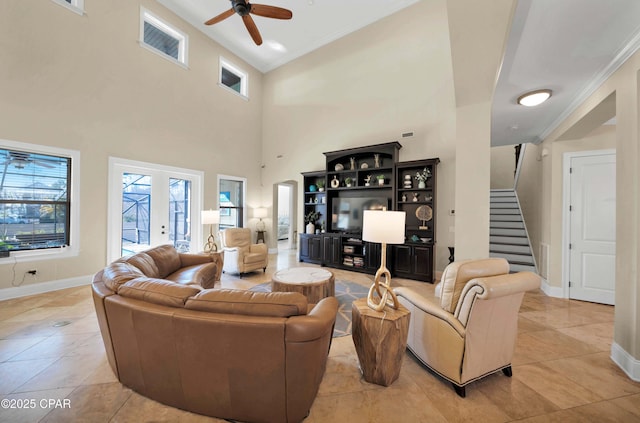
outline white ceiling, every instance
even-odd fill
[[[640,46],[640,0],[518,0],[503,62],[493,101],[492,122],[492,145],[507,145],[528,142],[540,142]],[[263,46],[255,46],[240,17],[236,14],[213,26],[205,26],[203,22],[229,9],[231,5],[230,0],[156,0],[262,72],[267,72],[292,60],[413,4],[420,0],[299,0],[295,2],[280,0],[260,0],[259,3],[286,8],[293,12],[292,22],[252,15],[264,41]],[[516,98],[524,92],[543,88],[553,89],[553,96],[544,104],[535,108],[527,108],[516,104]]]
[[[299,0],[295,1],[277,0],[259,0],[255,3],[285,8],[292,11],[293,17],[291,21],[266,18],[254,15],[252,17],[263,38],[263,44],[257,47],[251,39],[240,17],[236,14],[214,25],[208,26],[204,25],[205,21],[231,8],[231,2],[227,0],[156,0],[217,42],[262,72],[267,72],[292,60],[415,3],[420,0]]]

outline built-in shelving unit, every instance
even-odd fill
[[[405,236],[406,243],[388,248],[392,259],[387,264],[391,271],[399,276],[433,282],[433,251],[435,240],[436,167],[440,159],[398,162],[401,145],[397,142],[382,144],[324,153],[326,157],[326,171],[310,172],[303,173],[305,215],[312,211],[318,211],[325,226],[315,234],[300,234],[300,260],[343,269],[374,273],[380,265],[381,245],[363,241],[361,237],[363,209],[378,209],[401,210],[407,212]],[[316,188],[318,178],[324,178],[326,187],[323,193]],[[414,175],[425,171],[424,186],[420,185]],[[421,213],[427,213],[432,210],[428,219]],[[423,219],[416,217],[419,209]]]

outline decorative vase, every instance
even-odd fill
[[[325,189],[324,186],[322,187],[318,187],[318,191],[320,192],[324,192]]]
[[[402,202],[406,202],[407,201],[407,197],[406,194],[402,194]]]
[[[415,202],[417,202],[419,199],[418,195],[420,194],[417,193],[413,193],[413,197],[412,201]]]
[[[350,160],[350,170],[355,170],[356,166],[355,157],[351,157]]]
[[[306,234],[314,234],[315,232],[315,225],[311,222],[306,225]]]
[[[309,191],[312,192],[316,192],[317,188],[315,184],[314,186],[313,184],[309,186]]]
[[[375,153],[374,156],[374,166],[375,168],[379,168],[380,166],[380,155],[379,153]]]
[[[419,189],[423,189],[426,188],[426,185],[425,181],[419,181],[418,186]]]
[[[379,186],[383,186],[385,181],[383,180],[385,179],[378,179],[378,182]]]
[[[338,188],[340,184],[340,181],[336,178],[338,177],[334,175],[334,176],[331,182],[331,187],[334,188]]]

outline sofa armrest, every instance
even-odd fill
[[[306,342],[318,339],[326,335],[327,331],[332,329],[335,323],[338,307],[338,301],[334,296],[321,299],[312,310],[307,315],[293,316],[288,319],[286,325],[285,342]]]
[[[181,267],[185,267],[202,264],[207,263],[213,261],[212,256],[209,254],[203,253],[205,254],[199,254],[179,253],[181,263]]]

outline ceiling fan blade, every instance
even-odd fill
[[[212,25],[217,23],[233,15],[235,12],[233,8],[230,9],[212,18],[205,22],[205,25]]]
[[[261,45],[262,43],[262,39],[258,29],[250,15],[244,15],[246,16],[242,16],[242,18],[249,33],[256,44],[257,45]]]
[[[278,7],[266,5],[256,4],[251,4],[251,8],[250,13],[260,16],[265,17],[279,19],[292,19],[292,13],[290,10]]]

